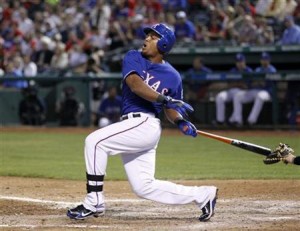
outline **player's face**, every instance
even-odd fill
[[[159,35],[152,31],[147,34],[142,47],[142,54],[146,56],[152,57],[156,57],[155,56],[160,53],[159,52],[157,48],[157,43],[160,38]]]

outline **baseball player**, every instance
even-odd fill
[[[185,135],[196,137],[197,133],[194,125],[185,118],[186,113],[194,111],[190,105],[182,101],[182,83],[180,75],[170,64],[163,59],[164,55],[170,51],[175,42],[175,36],[173,31],[163,24],[157,24],[144,29],[146,36],[141,51],[131,50],[124,56],[122,72],[123,76],[122,89],[122,112],[121,121],[95,131],[86,137],[84,149],[87,181],[87,194],[82,204],[67,211],[67,216],[73,219],[83,219],[90,216],[96,217],[105,212],[105,202],[103,192],[103,182],[109,156],[120,154],[128,179],[133,190],[139,197],[166,204],[180,205],[194,202],[203,211],[198,220],[207,221],[213,216],[217,197],[217,188],[213,186],[190,187],[155,179],[155,168],[156,150],[161,134],[161,126],[160,121],[157,117],[162,109],[170,122],[175,124]]]
[[[247,103],[253,102],[253,106],[249,115],[247,119],[247,123],[251,126],[257,123],[258,118],[262,110],[263,106],[265,102],[271,101],[271,98],[273,82],[269,80],[249,80],[247,82],[248,88],[240,91],[235,94],[233,98],[233,112],[229,122],[234,123],[238,126],[241,127],[243,123],[243,105]],[[270,64],[270,55],[264,51],[261,55],[260,63],[261,61],[261,66],[255,69],[255,73],[276,73],[276,68]]]
[[[285,157],[283,161],[285,162],[283,163],[289,164],[287,163],[298,165],[300,165],[300,156],[296,156],[292,154],[290,154],[286,157]]]
[[[225,110],[226,103],[234,101],[233,100],[235,95],[243,89],[244,89],[248,88],[243,80],[235,80],[237,81],[232,81],[228,82],[228,88],[219,92],[216,96],[215,102],[216,108],[216,121],[213,121],[218,125],[223,125],[227,122],[225,117],[226,113],[226,108]],[[237,53],[235,59],[235,67],[234,67],[230,69],[230,73],[252,73],[253,71],[247,64],[245,55],[241,53]],[[232,123],[233,117],[232,115],[229,119],[229,122]]]
[[[289,145],[282,143],[281,143],[276,147],[276,149],[274,150],[264,159],[264,163],[270,165],[270,164],[274,164],[279,162],[282,161],[286,164],[291,164],[300,165],[300,156],[296,156],[294,155],[294,151]]]

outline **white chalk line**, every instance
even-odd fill
[[[71,206],[75,204],[82,203],[80,202],[73,202],[57,201],[49,200],[39,199],[24,197],[8,196],[0,195],[0,199],[5,200],[10,200],[17,201],[28,202],[44,204],[55,204],[63,206]],[[107,199],[104,201],[112,203],[139,203],[146,202],[146,200],[140,199]]]
[[[0,227],[5,228],[38,228],[42,227],[43,228],[54,228],[52,227],[59,228],[87,228],[100,229],[98,228],[106,229],[111,228],[110,226],[98,225],[76,225],[78,224],[70,225],[66,225],[68,224],[62,225],[28,225],[24,224],[16,225],[4,225],[0,224]]]
[[[72,206],[72,205],[81,203],[83,203],[79,201],[75,202],[56,201],[52,200],[38,199],[33,198],[25,197],[10,196],[0,195],[0,200],[11,200],[16,201],[29,202],[43,204],[54,204],[69,207],[67,206]],[[261,200],[250,199],[246,200],[253,203],[257,203],[262,204],[266,203],[269,205],[273,203],[279,203],[283,205],[286,204],[291,204],[300,206],[300,203],[295,201],[290,200],[292,201],[271,200]],[[142,199],[105,199],[105,202],[110,203],[151,203],[151,201]],[[218,199],[217,203],[228,203],[239,202],[243,202],[245,203],[247,201],[244,199]]]

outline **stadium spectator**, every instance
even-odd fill
[[[230,119],[231,123],[235,124],[235,126],[239,127],[243,126],[243,105],[249,103],[253,102],[252,108],[247,120],[248,125],[251,126],[257,123],[258,118],[265,102],[271,101],[272,87],[273,82],[269,80],[247,80],[247,89],[240,90],[234,95],[233,100],[233,113]],[[255,71],[257,73],[276,73],[276,68],[270,64],[270,56],[267,52],[262,52],[260,60],[261,66],[256,68]]]
[[[20,31],[21,31],[23,35],[28,33],[33,30],[34,24],[33,26],[33,22],[28,16],[26,8],[20,7],[18,11],[18,14],[15,15],[15,19],[14,20],[18,23],[18,27]]]
[[[221,91],[217,94],[215,99],[216,109],[216,121],[212,121],[217,125],[224,125],[226,122],[225,118],[226,114],[225,107],[227,102],[232,102],[236,94],[247,87],[244,81],[242,80],[238,80],[236,81],[232,81],[228,82],[228,85],[226,89]],[[238,74],[239,73],[251,73],[254,71],[248,66],[247,66],[245,57],[242,53],[238,53],[235,58],[236,61],[236,65],[229,71],[232,73]],[[232,123],[236,120],[235,119],[232,114],[230,118],[229,117],[229,122]]]
[[[283,21],[286,16],[293,15],[295,10],[297,6],[297,2],[294,0],[286,0],[285,5],[285,6],[281,11],[279,14],[279,20],[280,22]]]
[[[210,42],[210,38],[208,34],[208,30],[206,26],[207,25],[204,25],[200,23],[199,23],[195,25],[195,36],[194,40],[198,42],[202,42],[208,44]]]
[[[273,27],[269,26],[267,23],[267,22],[266,18],[259,16],[258,15],[255,19],[255,20],[257,27],[256,34],[257,32],[257,37],[256,44],[261,45],[270,44],[274,44],[275,38]]]
[[[240,29],[238,32],[238,40],[239,44],[243,45],[247,45],[256,44],[257,40],[257,28],[251,15],[245,15],[242,21],[242,24]]]
[[[37,75],[37,65],[31,60],[31,56],[29,54],[25,54],[23,57],[24,65],[23,69],[23,73],[25,77],[33,77]]]
[[[300,90],[299,92],[300,86],[300,81],[298,80],[294,80],[296,81],[288,81],[288,84],[285,97],[285,104],[287,107],[288,108],[284,111],[287,111],[286,117],[288,124],[293,126],[295,128],[296,125],[299,124],[299,120],[300,102]],[[298,118],[297,120],[297,116],[298,114]]]
[[[141,44],[145,36],[144,32],[143,30],[145,26],[144,21],[144,16],[140,14],[137,14],[132,18],[131,23],[131,30],[130,30],[132,34],[132,40],[133,44],[137,44],[137,45]]]
[[[83,115],[84,109],[84,105],[75,98],[76,91],[74,87],[70,86],[67,86],[63,88],[63,96],[61,100],[56,104],[56,112],[58,113],[60,122],[60,126],[75,126],[79,125],[79,120],[82,115]]]
[[[167,25],[171,30],[175,31],[175,28],[176,18],[173,13],[169,12],[167,12],[164,14],[162,15],[166,18],[162,21],[165,21],[165,25]]]
[[[14,60],[8,60],[8,61],[5,68],[5,77],[9,77],[13,78],[18,77],[24,77],[22,72],[23,64],[22,58],[19,56],[17,56],[12,59]],[[28,87],[28,85],[27,81],[21,80],[11,81],[13,80],[5,80],[7,81],[3,81],[3,86],[9,88],[18,88],[20,89]]]
[[[94,48],[101,49],[105,52],[121,47],[126,49],[132,46],[138,46],[140,38],[144,35],[140,31],[143,26],[139,18],[143,17],[143,24],[152,24],[158,22],[164,22],[176,31],[178,41],[195,41],[207,44],[216,41],[220,44],[226,44],[230,42],[235,45],[252,44],[272,44],[274,40],[279,41],[282,32],[280,23],[285,16],[290,14],[295,16],[295,21],[300,20],[299,0],[285,0],[279,1],[275,0],[219,1],[212,0],[208,1],[158,1],[144,1],[140,0],[130,1],[108,1],[104,0],[80,1],[71,0],[54,2],[44,1],[4,1],[1,5],[2,12],[1,29],[0,33],[4,40],[4,59],[8,59],[16,55],[33,54],[33,60],[38,66],[38,73],[42,73],[50,68],[49,58],[54,50],[54,44],[58,42],[64,43],[68,52],[74,44],[80,45],[87,56],[94,52]],[[261,21],[257,20],[248,24],[243,24],[246,17],[258,17],[254,15],[260,15]],[[281,9],[278,19],[268,15],[275,13]],[[42,51],[46,39],[49,51]],[[132,19],[139,19],[134,22],[134,26],[130,27]],[[254,29],[256,23],[258,30]]]
[[[286,28],[283,33],[280,41],[278,42],[282,45],[300,44],[300,27],[294,23],[294,20],[292,16],[286,16],[284,20],[284,24]]]
[[[21,124],[26,125],[31,125],[36,126],[43,125],[46,121],[46,108],[45,103],[38,95],[38,90],[34,87],[31,86],[26,88],[22,89],[23,99],[20,101],[18,111],[19,117]]]
[[[300,0],[296,0],[297,5],[295,9],[294,8],[294,13],[293,13],[295,24],[300,25]]]
[[[52,57],[54,53],[53,52],[51,49],[52,45],[53,45],[52,41],[49,37],[45,36],[44,35],[41,39],[41,48],[40,50],[36,50],[33,55],[33,61],[37,64],[39,73],[40,72],[43,72],[49,69],[51,62]]]
[[[108,37],[109,38],[108,41],[109,50],[113,50],[121,47],[125,47],[129,43],[129,39],[127,35],[127,28],[123,28],[119,22],[120,21],[112,21],[109,28]]]
[[[258,0],[255,5],[255,10],[257,14],[262,16],[266,16],[269,11],[270,8],[273,3],[274,0]]]
[[[72,70],[76,73],[77,72],[83,73],[84,72],[86,68],[86,64],[88,59],[87,55],[83,52],[83,48],[78,44],[74,44],[68,53],[69,55],[69,66],[74,69]]]
[[[193,23],[189,20],[188,20],[185,12],[184,11],[180,11],[176,13],[175,33],[176,39],[179,41],[185,41],[185,42],[194,40],[195,34],[195,27]]]
[[[218,18],[217,14],[216,13],[212,14],[212,17],[208,24],[207,29],[207,36],[208,36],[210,41],[217,41],[224,40],[224,29],[223,29],[221,21]]]
[[[65,45],[62,43],[57,43],[54,51],[54,55],[53,55],[51,60],[50,67],[54,70],[61,70],[68,67],[68,55],[66,51],[65,53]]]
[[[280,0],[282,1],[274,0],[273,0],[270,6],[267,11],[265,16],[268,17],[274,18],[273,19],[275,23],[278,19],[281,13],[282,12],[283,12],[286,5],[286,0]]]
[[[107,95],[102,101],[99,107],[98,112],[98,125],[99,127],[103,127],[108,125],[112,123],[118,122],[120,119],[121,111],[121,107],[122,103],[121,98],[122,97],[117,94],[117,88],[115,87],[110,87],[110,88],[107,93]]]

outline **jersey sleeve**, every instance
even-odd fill
[[[172,97],[179,100],[183,100],[183,93],[182,82],[179,82],[177,89],[174,96]]]
[[[123,80],[130,74],[135,73],[139,75],[140,76],[142,76],[142,72],[140,56],[139,52],[134,50],[130,50],[132,51],[127,52],[124,58],[123,59],[123,63],[122,70]]]

